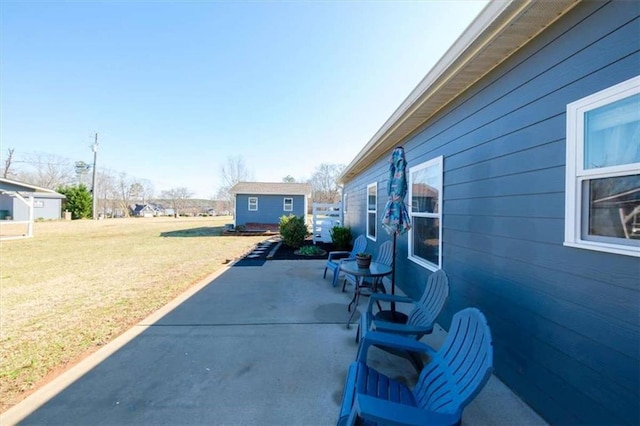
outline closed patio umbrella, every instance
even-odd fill
[[[405,233],[409,230],[411,226],[409,214],[405,202],[405,197],[407,192],[406,163],[404,149],[401,147],[396,147],[393,151],[390,159],[389,176],[387,186],[388,198],[382,219],[382,226],[389,234],[393,236],[393,255],[391,281],[391,293],[395,293],[396,242],[397,236]],[[391,303],[392,315],[395,316],[395,304]]]

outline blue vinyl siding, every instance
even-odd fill
[[[57,198],[34,198],[35,203],[41,203],[43,207],[34,207],[34,219],[56,220],[61,219],[61,199]],[[14,220],[28,220],[29,216],[28,209],[26,205],[18,199],[14,199],[14,212],[13,214]]]
[[[236,226],[249,223],[272,224],[278,224],[281,216],[287,216],[291,214],[298,216],[305,216],[305,196],[301,195],[271,195],[249,194],[236,194]],[[248,211],[248,201],[249,197],[258,197],[258,211]],[[293,198],[293,211],[284,211],[284,198]]]
[[[451,295],[439,322],[447,329],[454,312],[468,306],[477,306],[487,315],[494,337],[496,374],[550,423],[617,424],[638,424],[640,409],[640,261],[633,257],[564,247],[566,104],[640,74],[640,4],[634,1],[581,3],[471,88],[403,143],[409,168],[440,155],[444,156],[443,225],[443,267],[451,279]],[[365,232],[365,185],[377,180],[381,189],[387,186],[387,158],[383,158],[345,185],[350,205],[345,221],[356,234]],[[420,294],[429,272],[407,260],[407,240],[405,235],[398,240],[397,284],[414,298]],[[390,238],[380,228],[377,245]],[[380,191],[379,210],[385,206],[384,190]]]

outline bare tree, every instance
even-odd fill
[[[181,210],[187,208],[189,200],[194,194],[184,187],[178,187],[166,191],[162,191],[161,196],[163,199],[167,199],[171,204],[174,211],[176,217],[179,216]]]
[[[144,203],[145,195],[145,191],[143,185],[139,182],[134,180],[130,184],[129,191],[129,195],[132,202],[139,202]]]
[[[38,186],[50,189],[54,189],[75,183],[75,171],[72,162],[68,159],[49,154],[38,153],[26,156],[26,160],[23,163],[27,165],[28,169],[20,174],[20,179],[25,182]]]
[[[309,182],[312,186],[313,198],[314,202],[327,203],[334,203],[339,202],[341,197],[340,188],[338,184],[338,178],[344,170],[346,166],[343,164],[332,164],[324,163],[317,167]]]
[[[252,181],[254,180],[252,172],[248,170],[242,157],[238,156],[234,157],[228,157],[226,163],[221,168],[221,178],[223,183],[221,187],[218,191],[217,197],[219,200],[223,200],[229,203],[230,209],[232,212],[234,209],[234,198],[229,192],[236,183],[246,181]]]
[[[7,156],[5,160],[5,165],[3,173],[3,178],[8,178],[11,173],[10,169],[12,164],[13,157],[14,151],[15,153],[15,148],[8,148],[7,151],[8,152]]]
[[[253,173],[247,169],[244,159],[240,156],[228,157],[226,163],[221,168],[222,187],[230,188],[239,182],[253,180]]]
[[[138,183],[142,186],[142,190],[141,194],[143,202],[147,202],[151,199],[153,198],[155,191],[153,183],[150,180],[146,179],[141,179]]]
[[[97,188],[98,211],[102,213],[104,217],[112,217],[117,215],[117,210],[119,207],[118,199],[117,180],[115,176],[108,171],[98,169],[97,180],[99,184]]]
[[[118,208],[126,218],[130,216],[130,208],[132,203],[132,199],[131,190],[133,183],[130,177],[125,173],[119,173],[116,183],[116,188],[118,195]]]

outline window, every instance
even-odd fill
[[[284,202],[283,209],[285,211],[293,211],[293,198],[284,198]]]
[[[43,208],[44,206],[44,201],[40,200],[34,200],[33,203],[33,207],[36,208]]]
[[[377,183],[374,183],[367,186],[367,216],[366,221],[367,237],[374,241],[376,240],[377,220]]]
[[[635,256],[640,256],[640,80],[639,76],[567,105],[567,142],[565,212],[565,245],[575,247]]]
[[[412,222],[412,226],[409,232],[409,244],[408,255],[409,259],[431,270],[435,270],[441,268],[442,261],[441,256],[441,244],[442,240],[441,219],[443,160],[441,156],[409,169],[409,194],[410,214]]]
[[[258,198],[256,197],[248,197],[248,210],[251,211],[257,211],[258,209]]]

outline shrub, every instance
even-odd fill
[[[352,234],[350,228],[341,226],[334,226],[330,231],[331,238],[333,243],[336,250],[345,250],[349,249],[351,242],[352,238]]]
[[[304,246],[295,252],[295,254],[298,254],[308,256],[320,256],[326,254],[326,251],[314,245],[310,245],[308,246]]]
[[[69,186],[58,188],[57,191],[66,197],[62,204],[62,209],[70,211],[72,215],[72,219],[80,219],[92,217],[92,197],[91,193],[83,183],[76,186]]]
[[[282,240],[284,244],[292,248],[296,249],[302,246],[307,235],[308,230],[303,216],[298,217],[292,214],[288,216],[283,216],[280,218],[279,229]]]

